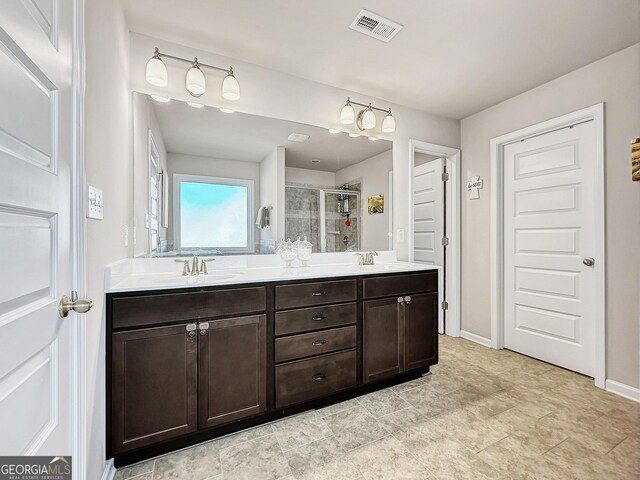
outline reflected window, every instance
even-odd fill
[[[176,214],[175,222],[176,242],[179,249],[186,250],[213,249],[230,252],[250,252],[254,251],[252,221],[253,181],[247,180],[181,175],[175,174],[174,179],[174,186],[176,190],[174,210]]]

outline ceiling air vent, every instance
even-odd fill
[[[350,26],[351,29],[385,42],[389,42],[402,28],[403,26],[399,24],[374,13],[363,9],[358,14]]]

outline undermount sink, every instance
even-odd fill
[[[158,279],[156,283],[169,284],[199,284],[219,281],[234,278],[240,275],[240,273],[230,272],[214,272],[203,275],[189,275],[185,276],[179,275],[174,275],[164,278]]]
[[[350,271],[381,271],[379,272],[388,271],[393,271],[412,270],[411,266],[401,263],[383,263],[385,264],[362,265],[351,265],[348,267]]]

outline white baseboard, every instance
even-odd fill
[[[105,464],[102,476],[101,475],[101,480],[113,480],[115,476],[116,472],[116,468],[115,468],[113,459],[109,459]]]
[[[630,386],[613,380],[607,379],[605,383],[605,390],[616,394],[634,401],[640,403],[640,389],[635,387]]]
[[[481,336],[461,329],[460,333],[460,337],[479,344],[489,348],[491,348],[491,340],[487,338]]]

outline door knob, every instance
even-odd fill
[[[89,311],[93,306],[93,301],[86,299],[79,299],[75,298],[75,291],[72,295],[71,300],[67,295],[63,295],[59,303],[58,308],[58,313],[61,318],[66,318],[71,310],[77,313],[85,313]]]
[[[595,265],[595,261],[593,258],[589,257],[583,259],[583,264],[590,267]]]

